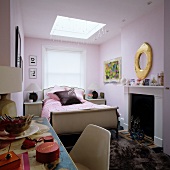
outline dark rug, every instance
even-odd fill
[[[162,148],[158,147],[156,148],[152,148],[152,149],[146,146],[137,144],[137,143],[131,140],[128,140],[120,136],[117,139],[114,131],[111,131],[112,137],[110,149],[110,170],[170,170],[170,157],[162,152]],[[80,135],[81,134],[73,134],[71,135],[65,135],[59,136],[62,142],[66,148],[69,153],[70,151],[76,142]]]
[[[152,149],[146,146],[135,143],[137,142],[131,141],[130,141],[121,137],[117,138],[119,139],[112,139],[111,143],[110,162],[110,170],[170,170],[170,157],[167,155],[163,153],[157,153]]]

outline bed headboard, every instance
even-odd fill
[[[44,99],[48,98],[47,93],[53,89],[55,87],[51,87],[43,89],[43,99]],[[85,98],[85,90],[81,88],[75,87],[64,86],[60,86],[60,87],[71,88],[84,90],[84,100]]]
[[[51,91],[53,87],[48,87],[50,88],[43,89],[43,99],[46,99],[47,97],[46,93],[47,94],[50,90]]]

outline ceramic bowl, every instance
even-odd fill
[[[26,116],[24,116],[16,117],[12,118],[12,120],[10,120],[7,124],[4,129],[5,129],[5,131],[11,134],[20,134],[22,133],[29,128],[33,117],[33,114],[32,116],[30,115]]]

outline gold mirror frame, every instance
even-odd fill
[[[150,71],[152,64],[152,50],[151,46],[147,43],[145,43],[147,42],[143,43],[139,49],[137,51],[135,57],[135,71],[138,78],[142,80],[146,78]],[[140,58],[142,54],[143,52],[146,55],[147,59],[146,67],[142,70],[140,66]]]

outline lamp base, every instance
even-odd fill
[[[12,117],[16,117],[17,115],[17,111],[15,102],[11,100],[7,99],[6,98],[7,94],[1,94],[0,105],[0,115],[2,116],[6,114]]]
[[[93,96],[92,97],[93,99],[97,99],[98,97],[98,93],[95,91],[93,91],[92,94]]]
[[[29,98],[31,100],[33,100],[33,102],[36,102],[38,98],[38,95],[34,92],[32,93],[30,93]]]

